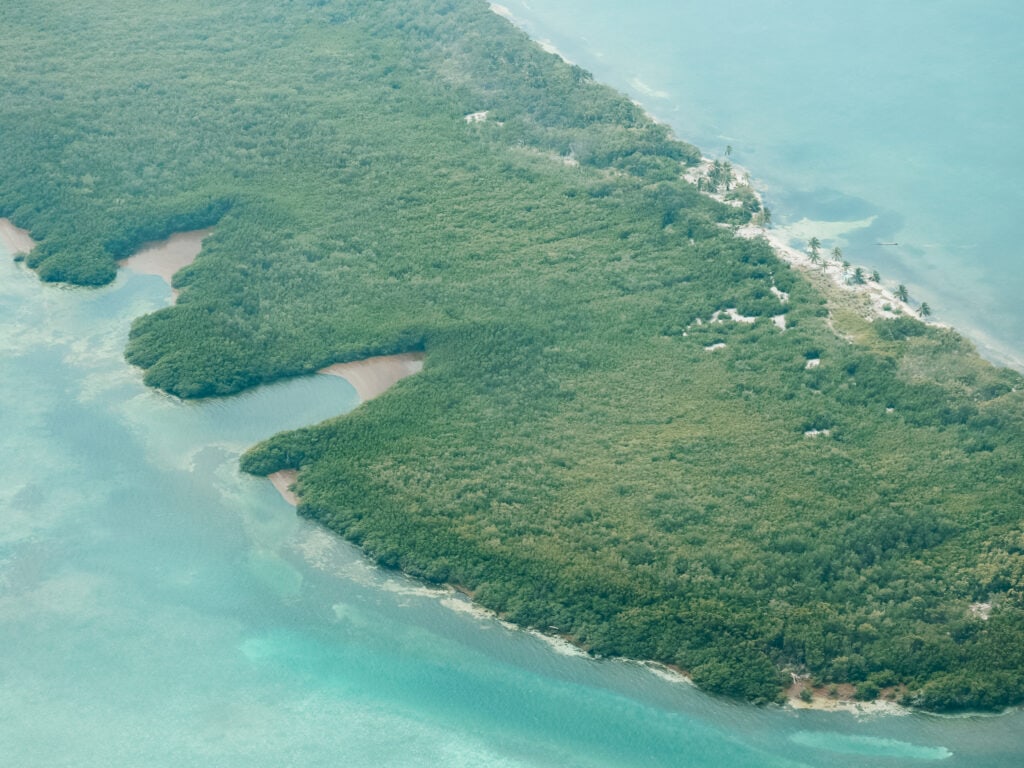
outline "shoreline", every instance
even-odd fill
[[[173,286],[173,275],[194,262],[201,250],[203,240],[214,232],[214,227],[174,233],[165,239],[143,243],[132,255],[117,262],[117,267],[141,274],[159,276],[172,290],[172,302],[176,301],[179,293]],[[37,244],[28,231],[18,227],[7,218],[0,218],[0,245],[17,260],[31,252]]]
[[[361,404],[378,397],[400,380],[420,372],[423,368],[425,356],[424,352],[412,352],[383,356],[377,356],[350,362],[333,364],[317,371],[318,374],[337,376],[346,379],[355,389]]]
[[[36,243],[31,237],[28,230],[19,228],[6,218],[0,218],[0,242],[11,256],[26,255],[35,247]]]
[[[266,476],[287,504],[293,507],[298,507],[298,495],[291,489],[298,477],[298,470],[290,469],[286,469],[272,473]]]
[[[164,240],[145,242],[130,256],[117,262],[117,266],[139,274],[159,276],[172,290],[172,303],[176,302],[180,292],[173,287],[173,275],[194,262],[201,250],[203,240],[214,232],[214,227],[174,233]]]
[[[423,368],[425,357],[424,352],[410,352],[383,356],[377,356],[344,363],[337,363],[318,370],[317,374],[335,376],[347,380],[356,391],[360,405],[381,395],[400,380],[420,372]],[[287,504],[298,507],[298,495],[291,489],[298,477],[298,469],[285,469],[266,476]]]
[[[751,222],[735,228],[734,235],[744,239],[764,238],[780,260],[808,275],[812,280],[816,276],[822,277],[828,289],[837,289],[847,295],[864,299],[864,318],[869,321],[909,316],[932,326],[951,329],[951,326],[929,316],[923,317],[910,302],[899,299],[894,292],[870,277],[871,272],[867,266],[847,264],[833,259],[823,249],[816,264],[810,254],[792,245],[793,241],[802,239],[789,228]],[[762,193],[751,183],[751,175],[747,169],[731,163],[731,188],[745,187],[750,190],[763,211],[765,207]],[[710,158],[702,157],[701,163],[684,174],[685,179],[695,185],[702,179],[707,179],[715,162]],[[723,194],[702,189],[702,194],[725,204],[731,204]],[[848,275],[857,269],[863,270],[865,277],[862,283],[852,283]],[[824,242],[835,242],[826,235]]]
[[[809,256],[792,245],[792,241],[801,239],[786,227],[771,227],[752,223],[735,229],[736,236],[750,239],[764,237],[780,259],[794,267],[810,274],[820,271],[833,286],[851,295],[859,295],[867,299],[869,308],[866,319],[891,318],[908,315],[935,327],[952,328],[948,325],[928,317],[920,317],[917,310],[908,302],[903,302],[879,282],[868,280],[861,284],[851,284],[841,263],[831,261],[825,253],[821,268],[810,260]],[[489,2],[489,9],[529,36],[533,42],[547,52],[556,54],[567,63],[573,64],[551,41],[533,36],[522,21],[507,7],[495,2]],[[732,187],[742,186],[748,188],[764,211],[763,193],[751,182],[751,175],[747,169],[730,162]],[[702,156],[700,165],[684,170],[683,178],[695,186],[700,178],[706,179],[714,163],[713,159]],[[659,124],[664,122],[653,115],[646,105],[631,99],[653,123]],[[702,189],[702,193],[725,204],[730,204],[724,194]],[[633,83],[638,89],[652,95],[659,95],[641,83]],[[1000,364],[1012,365],[1013,360],[1007,355],[998,355]],[[863,268],[868,275],[872,271],[862,265],[851,265],[848,269]],[[980,353],[982,345],[971,339]],[[826,236],[825,240],[831,243],[835,239]],[[992,351],[991,345],[985,345],[986,350]]]
[[[824,280],[821,289],[825,299],[830,300],[829,290],[837,290],[852,296],[859,296],[866,300],[864,318],[870,322],[876,319],[909,316],[936,327],[952,328],[947,324],[923,316],[908,302],[903,301],[881,283],[868,279],[858,285],[847,280],[847,270],[853,270],[860,266],[870,275],[866,267],[832,261],[825,252],[820,265],[813,262],[810,255],[793,246],[792,241],[799,239],[785,227],[749,223],[734,229],[734,236],[749,239],[764,238],[781,261],[803,272],[810,281],[818,273]],[[795,711],[806,710],[847,713],[865,715],[907,715],[913,710],[882,697],[869,701],[854,700],[852,685],[837,686],[837,694],[833,697],[824,691],[812,689],[810,701],[800,697],[807,681],[794,677],[793,684],[784,690],[784,707]],[[571,63],[549,40],[534,38],[507,7],[490,1],[490,10],[524,32],[542,49]],[[693,685],[692,679],[684,670],[651,660],[633,660],[660,677],[675,682]],[[746,186],[757,200],[761,210],[765,210],[763,195],[753,184],[748,169],[731,163],[732,186]],[[684,170],[683,178],[696,186],[698,178],[706,178],[714,163],[713,159],[702,156],[700,165]],[[726,200],[725,195],[702,189],[704,194],[726,204],[737,204]],[[644,105],[634,101],[653,122],[660,123]],[[558,636],[553,639],[574,644],[569,638]],[[499,622],[500,617],[490,611]]]
[[[776,706],[793,711],[839,712],[863,716],[887,715],[902,716],[912,714],[913,710],[892,700],[880,697],[869,701],[861,701],[854,698],[854,686],[850,684],[837,685],[835,695],[829,695],[826,689],[808,688],[813,692],[810,701],[800,697],[802,692],[807,686],[807,678],[793,674],[793,683],[783,691],[783,700]],[[538,638],[550,646],[553,652],[563,655],[589,658],[596,661],[601,658],[592,655],[569,635],[548,633],[534,627],[523,626],[504,620],[499,613],[477,603],[471,591],[457,584],[446,583],[437,587],[424,585],[437,590],[443,603],[452,610],[473,614],[479,618],[495,622],[507,629],[525,632]],[[686,670],[663,662],[623,657],[613,657],[609,659],[639,666],[655,676],[672,684],[697,687]],[[298,470],[287,469],[277,471],[267,476],[284,501],[293,507],[298,507],[299,497],[292,488],[298,477]]]
[[[828,279],[845,295],[855,299],[860,295],[874,308],[861,314],[869,321],[882,317],[896,317],[897,313],[880,311],[883,304],[901,308],[902,315],[917,319],[930,326],[950,329],[971,343],[978,355],[996,367],[1010,368],[1024,375],[1024,351],[1009,340],[997,337],[993,329],[974,326],[959,310],[963,305],[964,297],[955,291],[945,294],[947,305],[956,309],[949,314],[957,314],[957,323],[938,321],[933,314],[923,318],[919,313],[919,302],[912,297],[912,303],[899,302],[891,289],[869,281],[867,285],[850,285],[842,274],[839,265],[827,270]],[[802,224],[808,223],[806,219],[783,226],[769,227],[765,236],[781,259],[799,268],[805,268],[806,255],[792,246],[791,241],[804,241],[813,234],[797,233]],[[545,51],[554,52],[571,63],[544,34],[544,30],[534,28],[539,22],[534,18],[521,18],[509,8],[497,2],[489,2],[490,10],[511,23]],[[656,117],[652,110],[656,105],[642,103],[639,99],[649,102],[653,99],[667,98],[669,94],[654,89],[634,77],[628,85],[642,95],[634,98],[621,84],[615,88],[625,93],[653,122],[671,125],[671,120]],[[820,232],[816,235],[831,246],[843,242],[841,238],[827,232]],[[748,172],[743,183],[749,185],[763,206],[761,191],[755,187]],[[851,264],[850,271],[860,266],[868,276],[875,270],[862,264]],[[805,271],[812,276],[819,270],[815,264]],[[918,286],[927,294],[928,285]],[[827,264],[827,251],[823,250],[822,255]],[[890,281],[895,285],[899,279]]]

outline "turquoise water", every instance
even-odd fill
[[[1024,147],[1019,128],[1024,119],[1024,6],[1014,0],[862,0],[854,2],[811,0],[638,0],[509,0],[502,3],[534,38],[552,42],[564,55],[639,101],[649,112],[712,156],[720,156],[728,145],[764,191],[776,223],[788,227],[801,245],[813,234],[830,247],[838,244],[852,263],[879,269],[886,284],[905,283],[916,300],[929,302],[937,318],[965,332],[990,356],[1024,369],[1024,315],[1018,297],[1024,293],[1024,262],[1018,223],[1024,204]]]
[[[632,663],[591,660],[473,612],[464,601],[371,566],[351,547],[297,517],[265,481],[238,474],[237,457],[246,446],[276,431],[329,418],[356,405],[352,387],[335,377],[309,377],[216,402],[182,403],[147,389],[121,356],[131,319],[168,303],[170,292],[158,278],[124,274],[110,288],[88,290],[47,287],[0,252],[0,704],[0,751],[4,764],[27,766],[579,766],[955,766],[1017,768],[1024,753],[1024,712],[997,717],[866,716],[755,708],[714,699]],[[1008,2],[805,3],[635,3],[626,14],[613,2],[533,2],[507,4],[535,32],[605,80],[625,89],[711,154],[729,144],[763,187],[780,223],[828,230],[850,257],[908,285],[944,318],[1008,353],[1023,349],[1024,321],[1010,298],[1023,282],[1010,217],[1024,201],[1013,177],[1022,165],[1021,148],[1009,128],[1020,110],[1019,17]],[[899,240],[899,248],[873,246],[877,240]]]
[[[708,766],[915,766],[938,761],[947,766],[1016,767],[1024,750],[1024,713],[984,718],[865,716],[763,709],[717,700],[630,662],[592,660],[474,612],[464,600],[373,567],[352,547],[296,516],[265,480],[240,475],[236,467],[240,450],[273,431],[325,419],[355,406],[355,392],[341,379],[316,375],[215,402],[183,403],[147,389],[121,356],[131,318],[168,303],[169,291],[159,278],[126,274],[100,290],[53,288],[0,253],[0,591],[0,750],[5,764],[33,767],[288,766]]]

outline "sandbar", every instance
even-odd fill
[[[5,218],[0,218],[0,242],[7,251],[12,255],[29,253],[35,245],[35,241],[30,236],[27,230],[21,229],[17,227],[9,220]]]
[[[213,227],[198,230],[176,233],[164,240],[145,243],[131,256],[118,262],[118,266],[140,274],[155,275],[160,277],[171,287],[174,274],[194,261],[200,252],[203,240],[213,232]],[[173,291],[173,295],[177,299],[177,291]]]

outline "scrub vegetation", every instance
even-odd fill
[[[216,224],[197,262],[176,275],[179,301],[134,323],[126,355],[152,385],[183,397],[226,395],[268,381],[371,355],[425,350],[425,369],[350,415],[275,437],[244,455],[243,469],[258,474],[297,467],[300,511],[362,546],[377,562],[437,583],[456,584],[510,620],[567,636],[594,653],[657,660],[683,668],[706,690],[756,701],[774,701],[794,671],[823,684],[854,683],[861,692],[899,691],[909,703],[932,709],[995,708],[1024,701],[1024,409],[1019,375],[989,366],[958,335],[908,317],[860,324],[854,344],[834,334],[825,298],[760,240],[735,238],[734,227],[762,214],[754,199],[718,204],[681,178],[700,156],[620,95],[535,45],[477,0],[222,0],[83,0],[73,4],[27,0],[7,7],[0,72],[0,211],[40,241],[27,260],[44,280],[97,285],[114,279],[117,261],[146,240]]]

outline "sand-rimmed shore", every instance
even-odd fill
[[[293,469],[286,469],[277,471],[267,476],[274,487],[288,504],[294,507],[298,507],[298,497],[291,488],[297,480],[298,475],[298,471]]]
[[[852,283],[847,277],[856,266],[844,266],[842,262],[830,261],[825,253],[821,262],[815,263],[807,253],[791,245],[802,238],[784,228],[771,228],[750,223],[735,230],[736,236],[750,239],[763,237],[781,260],[813,277],[817,273],[824,277],[832,289],[864,297],[865,317],[869,320],[904,315],[918,317],[918,309],[901,299],[879,282],[867,280],[863,283]],[[909,710],[890,700],[859,701],[854,699],[852,686],[844,686],[833,696],[815,689],[808,701],[799,696],[806,683],[795,681],[784,693],[789,708],[846,712],[856,714],[907,714]],[[689,676],[684,670],[653,662],[640,662],[657,674],[677,682],[693,684]],[[764,199],[751,182],[751,176],[746,169],[732,164],[733,184],[748,186],[763,209]],[[715,161],[703,157],[698,167],[684,170],[684,179],[696,185],[698,177],[706,177]],[[491,1],[490,10],[520,28],[524,27],[507,7]],[[544,50],[558,52],[550,42],[534,39]],[[703,189],[705,194],[727,204],[726,196]],[[642,104],[635,102],[653,122],[660,122],[650,114]],[[929,318],[920,318],[934,325],[944,325]]]
[[[422,351],[383,356],[377,356],[351,362],[334,364],[318,371],[321,374],[337,376],[345,379],[355,388],[360,404],[378,397],[397,382],[422,370],[425,356]],[[291,469],[271,473],[268,478],[286,502],[294,507],[298,505],[298,497],[291,489],[298,476],[298,471]]]
[[[738,237],[749,239],[764,238],[781,260],[810,275],[823,277],[832,288],[864,299],[865,316],[867,320],[912,316],[932,325],[944,327],[948,326],[929,317],[920,317],[919,310],[909,303],[901,300],[880,282],[870,278],[874,270],[867,266],[846,264],[831,258],[827,251],[821,251],[816,262],[809,252],[796,247],[791,243],[805,239],[801,235],[785,227],[770,227],[755,223],[737,227],[735,233]],[[731,163],[732,188],[747,187],[763,208],[764,202],[761,193],[752,185],[749,170]],[[687,181],[696,185],[699,178],[707,179],[714,165],[714,160],[703,157],[701,163],[683,174]],[[724,194],[704,189],[703,194],[724,203],[729,203]],[[858,266],[863,270],[864,280],[858,284],[851,279]],[[827,233],[822,233],[828,243],[835,239]]]
[[[193,262],[201,251],[203,240],[214,232],[213,227],[197,230],[176,233],[164,240],[145,243],[131,256],[118,262],[118,267],[128,269],[139,274],[155,275],[161,277],[172,289],[172,295],[175,301],[179,292],[173,289],[173,275]]]
[[[425,354],[421,352],[412,352],[385,356],[372,357],[361,360],[336,364],[321,369],[318,373],[343,377],[354,387],[361,403],[377,397],[399,381],[422,370]]]
[[[4,218],[0,218],[0,240],[7,251],[13,255],[23,254],[27,254],[35,247],[36,243],[30,236],[28,231],[17,227],[8,219]]]

